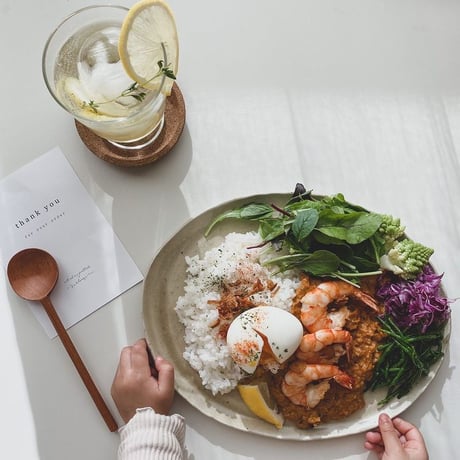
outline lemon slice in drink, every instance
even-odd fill
[[[283,425],[284,421],[282,416],[270,403],[271,400],[267,384],[263,382],[255,385],[245,385],[241,384],[237,387],[241,397],[246,405],[255,415],[269,423],[273,424],[276,428],[281,429]]]
[[[178,37],[174,17],[168,5],[163,0],[142,0],[131,7],[121,27],[118,49],[121,61],[126,72],[130,78],[148,89],[157,89],[161,81],[161,77],[151,80],[159,71],[158,61],[164,61],[163,45],[166,49],[167,64],[175,76],[178,69]],[[166,77],[164,87],[165,93],[169,96],[174,80]]]

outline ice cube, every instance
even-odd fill
[[[119,97],[122,92],[130,87],[133,83],[126,74],[120,61],[113,63],[102,62],[95,64],[91,69],[79,63],[78,67],[80,80],[87,93],[91,95],[91,99],[99,101],[108,101]]]
[[[90,67],[91,67],[100,62],[113,63],[119,61],[118,46],[118,42],[119,28],[110,26],[97,30],[90,34],[81,48],[80,53],[79,60],[85,63]]]

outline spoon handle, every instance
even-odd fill
[[[71,339],[61,321],[49,297],[45,297],[41,302],[65,348],[76,368],[88,391],[100,413],[104,419],[110,431],[113,432],[118,429],[117,423],[113,417],[110,411],[93,381],[89,373]]]

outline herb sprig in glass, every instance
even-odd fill
[[[139,102],[142,102],[145,98],[147,94],[144,86],[159,77],[164,75],[166,77],[175,80],[176,77],[169,64],[165,64],[163,60],[159,60],[157,64],[159,69],[157,73],[153,77],[146,81],[141,83],[137,82],[133,82],[128,88],[124,90],[116,97],[112,99],[104,101],[97,101],[91,100],[82,102],[82,108],[84,109],[88,108],[92,111],[97,114],[99,113],[98,108],[102,105],[115,102],[124,97],[132,97]]]

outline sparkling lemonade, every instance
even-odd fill
[[[149,89],[145,89],[140,82],[135,82],[129,78],[124,69],[118,51],[118,43],[122,21],[128,10],[122,7],[114,7],[118,17],[96,20],[90,10],[87,18],[62,33],[62,37],[58,40],[59,27],[54,34],[54,44],[51,36],[46,48],[47,62],[43,61],[45,79],[51,93],[58,102],[79,121],[100,136],[116,144],[120,143],[124,147],[134,144],[148,136],[161,131],[166,97],[163,89],[165,77],[161,72],[149,82]],[[163,47],[163,62],[167,62],[165,48]],[[72,20],[72,15],[67,20]]]

